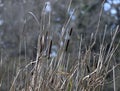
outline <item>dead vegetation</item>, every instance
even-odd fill
[[[79,52],[76,56],[76,60],[75,58],[74,60],[70,52],[68,52],[70,45],[72,33],[74,30],[75,32],[74,28],[68,28],[71,16],[68,20],[64,25],[62,29],[61,34],[60,40],[58,40],[61,45],[59,47],[55,57],[51,57],[53,43],[54,41],[55,40],[50,37],[52,36],[49,30],[50,25],[50,21],[49,21],[47,25],[47,28],[45,24],[43,24],[44,20],[43,21],[42,19],[40,24],[39,22],[35,16],[31,13],[39,25],[42,23],[42,28],[40,30],[45,31],[40,34],[38,38],[37,53],[36,59],[34,62],[33,60],[26,65],[20,64],[20,67],[14,67],[16,72],[15,73],[16,75],[13,80],[10,86],[9,91],[103,91],[106,84],[109,84],[108,80],[108,76],[112,71],[113,75],[111,79],[110,77],[110,79],[113,84],[114,91],[117,91],[116,83],[116,79],[118,79],[118,77],[115,72],[119,64],[115,63],[115,61],[113,58],[114,54],[116,51],[118,47],[119,43],[115,45],[114,44],[115,38],[118,32],[119,27],[118,25],[115,31],[112,35],[110,44],[109,44],[105,42],[106,38],[106,34],[107,26],[105,26],[104,34],[100,43],[99,47],[99,51],[95,52],[91,51],[96,43],[97,32],[91,34],[91,38],[89,40],[90,42],[86,47],[83,41],[84,39],[81,34],[80,36],[79,43],[80,41],[79,48]],[[0,79],[0,88],[2,85],[2,79]],[[100,30],[99,29],[99,20],[98,24],[98,28],[96,31]],[[73,50],[77,47],[75,47],[71,50]],[[51,20],[49,16],[49,20]]]

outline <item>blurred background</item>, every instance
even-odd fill
[[[27,63],[31,60],[35,60],[36,55],[37,41],[38,35],[43,32],[45,32],[41,30],[42,25],[38,23],[41,22],[45,17],[45,21],[42,23],[46,26],[44,28],[48,30],[50,32],[54,42],[52,47],[52,51],[51,56],[56,56],[57,49],[58,49],[61,44],[57,41],[60,39],[62,29],[65,24],[69,18],[70,17],[71,17],[71,21],[70,22],[66,28],[70,29],[71,27],[73,28],[73,32],[71,40],[72,40],[71,45],[69,49],[69,52],[73,53],[74,58],[76,54],[77,55],[79,44],[80,36],[81,34],[84,38],[85,36],[85,41],[90,38],[91,34],[95,32],[96,31],[100,15],[101,9],[103,10],[102,15],[100,19],[101,20],[98,33],[99,34],[97,39],[99,40],[103,34],[104,32],[105,26],[107,26],[106,41],[110,42],[111,31],[112,32],[116,31],[115,30],[117,25],[120,25],[120,0],[105,0],[104,4],[103,3],[104,0],[0,0],[0,56],[1,60],[0,65],[0,77],[5,76],[3,75],[14,74],[16,74],[11,71],[12,70],[11,66],[13,66],[14,61],[16,65],[20,65],[16,61],[18,60],[22,60],[22,62]],[[116,53],[117,58],[115,59],[119,61],[120,57],[119,48]],[[117,35],[116,42],[118,41],[120,33],[120,28],[119,31]],[[95,46],[94,52],[95,51],[96,51],[99,44]],[[10,67],[9,65],[9,71],[6,70],[6,66],[7,68],[9,63]],[[6,81],[10,81],[9,77],[8,79],[7,77]],[[4,85],[10,87],[8,86],[10,85],[5,83]],[[48,22],[50,18],[50,25]],[[6,88],[1,88],[4,89]]]
[[[29,55],[32,59],[33,53],[34,55],[33,49],[35,49],[35,43],[37,40],[40,28],[39,27],[39,26],[33,17],[33,16],[28,13],[29,12],[33,13],[37,18],[40,22],[42,17],[41,12],[45,12],[45,16],[47,16],[50,12],[51,18],[51,25],[49,31],[54,32],[58,38],[59,36],[63,26],[70,16],[72,15],[70,24],[69,25],[70,27],[74,27],[74,38],[77,34],[78,37],[81,33],[85,36],[89,36],[92,32],[95,32],[98,23],[100,12],[100,8],[101,10],[103,0],[74,0],[71,2],[71,0],[44,0],[35,0],[37,1],[29,0],[0,0],[0,49],[4,60],[8,59],[8,57],[15,57],[19,55],[19,47],[21,44],[21,54],[24,54],[24,41],[26,41],[27,51],[26,49],[27,55],[28,57]],[[101,21],[99,29],[100,33],[103,33],[106,24],[108,26],[107,29],[108,32],[113,31],[115,30],[116,26],[120,24],[120,0],[105,0],[105,2],[103,6],[103,11],[101,19]],[[45,9],[43,11],[45,4],[47,5]],[[74,14],[72,14],[75,8],[76,10]],[[69,9],[70,1],[71,3],[71,7]],[[74,41],[77,40],[76,38]]]

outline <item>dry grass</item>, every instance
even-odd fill
[[[78,57],[77,58],[79,59],[71,59],[71,53],[70,55],[67,51],[69,46],[70,39],[65,39],[63,45],[59,49],[56,57],[50,57],[51,50],[52,44],[52,40],[46,38],[48,37],[47,34],[43,34],[42,36],[38,38],[38,48],[36,61],[31,62],[28,64],[23,68],[18,71],[16,77],[15,77],[10,89],[10,91],[35,91],[81,91],[103,91],[103,88],[106,81],[106,77],[110,71],[111,72],[113,69],[113,75],[114,91],[116,91],[115,82],[116,78],[115,77],[115,68],[120,65],[114,66],[114,64],[112,58],[118,46],[119,45],[117,45],[113,47],[114,40],[117,33],[118,27],[117,27],[115,32],[113,35],[111,43],[107,52],[106,51],[106,47],[108,47],[104,45],[104,40],[106,39],[103,39],[101,44],[99,53],[93,55],[97,58],[95,58],[91,60],[92,56],[92,51],[91,51],[93,44],[90,44],[83,54],[82,52],[81,49],[82,42],[82,38],[81,38]],[[23,80],[24,78],[23,83],[24,84],[21,88],[19,84],[20,83],[16,83],[22,73],[26,73],[25,76],[26,74],[25,78],[21,77]],[[72,30],[72,28],[70,31],[66,31],[69,36],[71,36]],[[28,71],[29,66],[31,66],[32,64],[32,69]],[[106,36],[102,37],[105,38],[105,37]],[[112,66],[113,64],[113,68]]]
[[[69,29],[68,26],[71,18],[69,18],[67,22],[64,25],[62,29],[61,36],[59,43],[63,42],[63,45],[59,48],[57,52],[57,56],[53,57],[51,57],[51,52],[54,39],[51,39],[50,36],[51,36],[48,30],[50,26],[50,15],[49,18],[48,27],[44,27],[47,25],[43,24],[44,20],[41,20],[41,22],[39,22],[33,13],[29,13],[34,17],[38,24],[39,26],[42,22],[42,26],[41,30],[44,31],[42,30],[46,31],[39,35],[37,49],[37,53],[36,60],[31,62],[26,65],[21,64],[19,64],[23,66],[20,68],[15,66],[13,69],[17,69],[15,74],[17,75],[11,79],[13,80],[13,81],[10,86],[9,91],[103,91],[105,84],[107,84],[107,77],[110,72],[113,71],[113,85],[114,91],[116,91],[116,79],[115,70],[119,65],[120,64],[115,64],[114,60],[112,59],[114,54],[118,47],[119,43],[115,46],[114,45],[114,41],[118,31],[119,26],[117,27],[115,32],[112,34],[112,38],[111,42],[108,48],[107,44],[109,43],[105,43],[107,26],[105,28],[103,37],[101,42],[99,46],[99,50],[96,54],[96,52],[93,53],[92,49],[97,42],[96,41],[97,33],[91,35],[90,41],[89,45],[85,46],[82,45],[84,45],[83,40],[85,39],[81,36],[80,38],[79,53],[75,55],[77,59],[74,59],[71,54],[71,53],[68,52],[70,44],[70,40],[72,35],[72,33],[74,30],[73,28]],[[0,88],[2,85],[2,81],[0,78]],[[76,49],[74,47],[72,50]],[[81,49],[85,49],[84,51]],[[41,15],[44,16],[46,15]],[[99,28],[99,23],[98,26]]]

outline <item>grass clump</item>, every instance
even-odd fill
[[[19,90],[28,91],[75,91],[103,91],[105,84],[107,84],[107,78],[109,74],[109,73],[113,71],[113,77],[114,89],[116,89],[115,80],[116,80],[115,73],[115,68],[119,66],[119,64],[116,65],[116,64],[112,58],[113,58],[113,55],[117,49],[119,44],[118,44],[115,46],[113,46],[116,34],[119,27],[117,27],[115,32],[112,37],[111,43],[109,44],[109,48],[108,46],[105,42],[105,35],[104,35],[99,47],[99,51],[93,53],[92,50],[93,47],[96,43],[95,39],[91,37],[91,42],[87,47],[83,48],[82,45],[83,38],[81,37],[79,49],[79,53],[75,56],[77,56],[77,59],[73,59],[71,54],[68,52],[67,52],[69,48],[70,38],[66,39],[62,37],[63,40],[60,40],[60,42],[63,41],[63,45],[58,49],[57,56],[53,57],[51,57],[51,53],[53,40],[48,38],[50,37],[47,34],[47,32],[38,38],[38,47],[36,60],[28,64],[23,68],[18,71],[17,76],[16,76],[10,89],[10,91],[15,91],[18,86],[16,86],[16,82],[19,77],[23,72],[26,76],[25,77],[23,83],[25,84],[21,87],[19,87]],[[69,38],[70,36],[71,38],[73,29],[71,28],[69,31],[65,30],[65,34],[64,35],[68,34]],[[32,69],[30,70],[27,69],[32,65]],[[83,53],[82,48],[85,49]],[[21,77],[22,79],[24,78],[22,77]]]
[[[119,65],[118,63],[117,65],[113,59],[114,54],[118,47],[119,43],[115,45],[114,44],[115,38],[117,34],[119,27],[120,26],[117,27],[115,32],[112,35],[111,42],[109,43],[106,42],[106,33],[107,27],[105,28],[103,36],[100,41],[99,45],[98,50],[97,52],[93,52],[95,45],[98,45],[97,37],[97,33],[92,33],[90,38],[89,40],[89,44],[86,45],[85,40],[84,42],[84,37],[80,36],[79,43],[80,41],[79,47],[79,51],[80,52],[76,53],[76,57],[73,57],[71,53],[69,52],[68,52],[71,42],[72,37],[72,33],[75,31],[74,28],[68,28],[68,25],[70,21],[70,17],[68,20],[64,26],[63,26],[60,39],[58,40],[59,44],[61,44],[57,52],[55,57],[51,57],[52,51],[52,47],[54,43],[54,39],[51,38],[50,31],[49,32],[50,24],[50,20],[47,25],[43,24],[44,20],[42,20],[40,24],[37,18],[34,14],[30,12],[30,14],[34,17],[38,24],[39,26],[42,22],[41,31],[45,31],[39,35],[38,39],[36,60],[29,63],[19,68],[17,66],[16,74],[12,83],[10,83],[11,85],[9,89],[9,91],[103,91],[107,83],[108,85],[108,79],[109,73],[113,72],[113,78],[110,78],[113,83],[113,85],[114,91],[116,91],[117,87],[116,86],[116,75],[115,73],[116,69]],[[71,49],[75,51],[76,45],[75,47]],[[47,27],[44,26],[48,25],[47,26]]]

